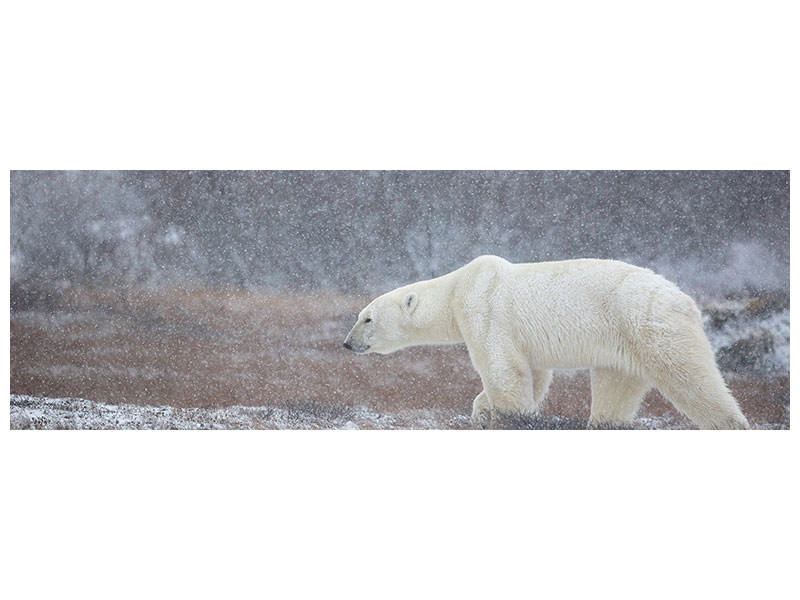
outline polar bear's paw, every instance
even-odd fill
[[[491,427],[492,421],[492,412],[485,392],[483,391],[473,400],[473,407],[471,417],[471,424],[474,429],[487,429]]]

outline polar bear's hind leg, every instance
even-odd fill
[[[657,326],[651,324],[643,329],[643,339],[653,340],[648,348],[643,348],[638,357],[644,370],[648,371],[651,379],[659,390],[680,412],[688,417],[699,429],[749,429],[748,422],[728,388],[716,364],[713,351],[703,329],[699,314],[693,304],[694,311],[687,311],[683,321]]]
[[[657,385],[662,394],[682,413],[692,420],[699,429],[749,429],[749,423],[742,413],[736,401],[730,393],[721,376],[715,371],[688,383],[674,380],[666,380]]]

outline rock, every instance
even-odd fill
[[[746,305],[742,311],[743,315],[753,318],[762,318],[782,310],[789,309],[789,294],[781,292],[774,292],[766,295],[751,299]]]
[[[774,353],[774,338],[767,330],[744,338],[740,338],[733,343],[719,349],[716,356],[719,367],[724,370],[741,371],[752,371],[760,369],[765,356]]]
[[[709,323],[710,327],[716,330],[722,329],[725,324],[737,316],[735,311],[731,309],[721,308],[712,308],[705,311],[709,318]]]

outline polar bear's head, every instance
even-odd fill
[[[416,291],[401,288],[383,295],[374,300],[361,311],[355,324],[344,341],[344,347],[356,353],[372,353],[387,354],[416,343],[414,332],[419,328],[413,318],[418,302],[418,295]]]

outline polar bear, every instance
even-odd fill
[[[514,264],[495,256],[482,256],[446,275],[400,287],[373,300],[359,314],[343,345],[354,352],[387,354],[411,345],[465,343],[473,365],[482,380],[483,390],[473,401],[472,420],[474,427],[491,426],[494,419],[505,413],[537,413],[543,402],[555,368],[591,368],[591,406],[589,426],[623,426],[632,422],[646,392],[654,386],[699,428],[748,428],[748,423],[719,372],[695,302],[667,280],[649,270],[614,260],[581,259],[552,262]]]

